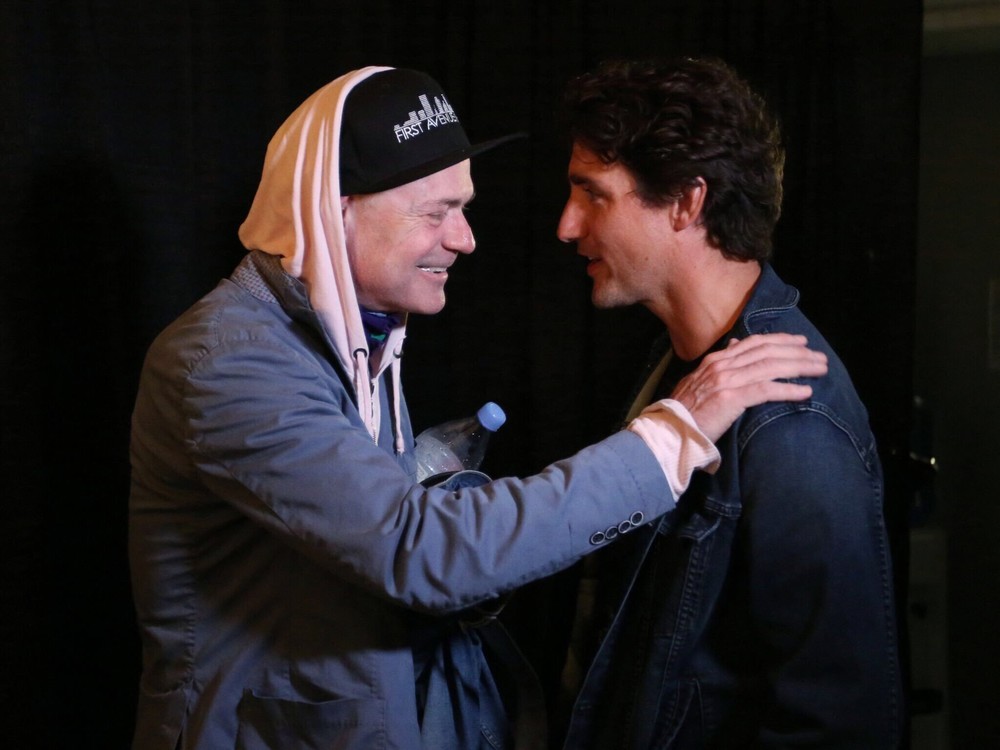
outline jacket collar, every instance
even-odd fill
[[[315,311],[310,302],[305,283],[284,271],[280,257],[258,251],[250,251],[232,274],[232,279],[256,298],[266,302],[279,305],[294,319],[301,321],[318,332],[331,352],[335,352],[332,334],[325,325],[324,318]],[[386,354],[373,370],[372,377],[377,379],[393,360],[402,357],[402,343],[405,336],[405,328],[400,326],[390,332],[382,349]],[[342,367],[340,360],[334,355],[333,361]]]
[[[766,327],[769,319],[795,307],[800,299],[798,290],[782,281],[769,263],[763,263],[761,273],[750,299],[741,314],[734,332],[741,335],[748,335],[753,332],[757,332]]]

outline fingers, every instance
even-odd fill
[[[734,396],[739,402],[743,409],[771,401],[799,401],[807,399],[812,395],[812,389],[809,385],[770,381],[754,383],[734,392]]]
[[[786,381],[790,379],[822,376],[829,370],[826,354],[807,349],[805,336],[782,334],[765,334],[730,342],[726,349],[707,355],[696,370],[681,380],[671,396],[687,408],[705,434],[717,439],[745,409],[770,401],[801,401],[812,396],[812,387]]]
[[[765,358],[757,359],[732,368],[722,369],[710,374],[706,372],[709,377],[714,377],[716,386],[722,388],[738,388],[760,382],[805,377],[817,377],[827,374],[828,364],[825,356],[820,353],[803,351],[796,353],[788,353],[782,352],[769,355]]]
[[[799,357],[825,359],[825,354],[807,348],[807,339],[803,335],[777,334],[757,334],[741,340],[731,340],[725,349],[710,353],[703,360],[707,362],[728,362],[737,366],[768,357]]]
[[[777,332],[768,334],[756,334],[750,335],[743,339],[731,339],[729,343],[729,348],[742,349],[752,349],[770,343],[774,343],[786,345],[803,345],[807,343],[806,336],[799,334],[792,334]]]
[[[763,347],[773,346],[784,347],[804,347],[808,342],[804,335],[781,333],[773,333],[771,334],[755,334],[742,339],[731,338],[726,349],[707,356],[722,359],[737,356],[741,354],[750,353]]]
[[[760,380],[769,380],[777,378],[816,377],[826,374],[828,367],[825,353],[807,349],[805,337],[782,334],[753,335],[741,341],[730,342],[727,348],[707,355],[693,375],[698,379],[713,382],[718,387],[737,387]]]

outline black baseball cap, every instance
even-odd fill
[[[439,84],[427,74],[409,69],[390,69],[373,74],[359,83],[350,91],[344,104],[340,140],[340,178],[342,195],[363,194],[385,191],[429,175],[513,140],[525,137],[525,133],[516,133],[471,145],[458,117]]]

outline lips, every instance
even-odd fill
[[[417,267],[423,271],[437,275],[440,274],[445,274],[448,270],[448,266],[424,266],[422,265]]]
[[[602,277],[608,272],[600,270],[607,265],[601,256],[580,255],[586,262],[585,270],[587,275],[596,282],[599,277]]]

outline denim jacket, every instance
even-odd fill
[[[699,474],[672,513],[633,536],[601,573],[600,590],[607,605],[602,639],[574,707],[566,740],[566,748],[707,748],[770,747],[890,748],[898,745],[902,714],[890,556],[883,518],[883,483],[879,460],[865,410],[841,361],[797,307],[798,293],[765,265],[756,289],[733,330],[719,341],[766,332],[805,333],[811,347],[828,353],[829,375],[809,381],[815,391],[808,401],[768,403],[748,410],[718,442],[723,464],[715,475]]]

